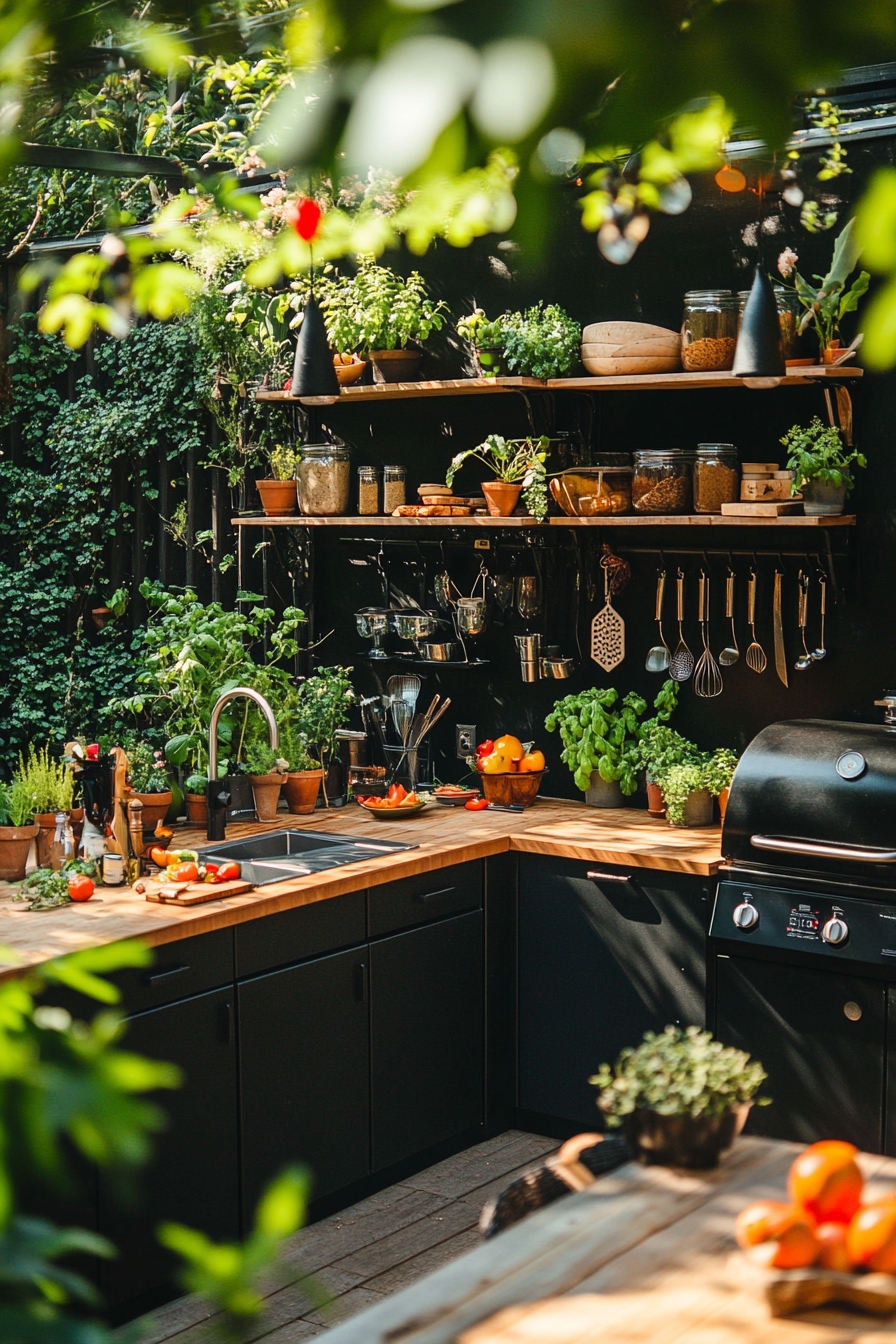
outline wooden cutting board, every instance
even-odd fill
[[[747,517],[751,516],[762,517],[775,517],[799,512],[802,508],[802,497],[798,499],[793,499],[774,501],[743,501],[731,503],[722,503],[721,508],[721,513],[726,516]]]
[[[231,896],[245,893],[253,890],[253,884],[245,880],[237,879],[216,884],[210,883],[192,883],[183,888],[175,895],[166,895],[164,886],[156,886],[147,889],[145,896],[148,901],[178,906],[191,906]]]

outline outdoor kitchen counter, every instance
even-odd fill
[[[64,953],[134,937],[159,945],[416,874],[512,851],[712,877],[721,862],[718,827],[675,830],[638,809],[601,810],[572,802],[541,800],[525,813],[474,812],[433,804],[426,813],[403,822],[378,822],[351,804],[342,809],[299,817],[281,813],[276,824],[236,823],[227,826],[228,840],[289,827],[415,843],[417,848],[258,888],[250,893],[185,909],[153,903],[129,889],[100,887],[90,902],[32,913],[12,901],[13,887],[0,885],[0,945],[15,950],[17,963],[0,971],[0,979]],[[175,834],[179,848],[198,848],[207,843],[201,830],[185,828]]]

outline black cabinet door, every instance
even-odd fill
[[[762,1063],[769,1077],[761,1090],[774,1104],[751,1109],[748,1132],[805,1143],[836,1136],[867,1151],[880,1152],[887,987],[881,982],[769,961],[720,956],[716,960],[716,1036],[725,1043],[747,1051]]]
[[[484,1044],[483,917],[481,909],[371,943],[371,1074],[373,1170],[378,1170],[483,1122]]]
[[[366,945],[244,981],[239,985],[240,1061],[244,1209],[247,1224],[263,1186],[288,1162],[304,1162],[312,1169],[314,1198],[328,1194],[369,1173],[369,1090],[368,959]]]
[[[631,870],[539,856],[520,855],[519,876],[519,1107],[594,1128],[602,1128],[593,1087],[587,1082],[602,1062],[614,1062],[623,1047],[637,1045],[646,1030],[661,1030],[667,1023],[703,1025],[705,1018],[705,981],[708,890],[702,879],[649,870]]]
[[[234,1240],[239,1234],[236,1040],[233,1024],[234,996],[232,988],[221,989],[134,1016],[129,1021],[123,1047],[153,1058],[177,1063],[184,1072],[183,1085],[177,1090],[160,1092],[155,1099],[169,1117],[167,1129],[155,1139],[155,1156],[137,1179],[138,1196],[132,1206],[123,1208],[113,1199],[104,1176],[100,1178],[99,1230],[119,1248],[118,1260],[101,1265],[102,1291],[113,1308],[127,1307],[129,1316],[174,1293],[171,1281],[174,1260],[155,1240],[155,1229],[161,1221],[183,1222],[217,1239]]]

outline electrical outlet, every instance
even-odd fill
[[[456,758],[465,760],[468,756],[473,755],[475,751],[476,725],[457,724],[455,729],[456,741]]]

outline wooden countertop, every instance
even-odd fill
[[[90,902],[32,913],[12,901],[13,887],[0,886],[0,946],[11,948],[19,958],[14,967],[0,969],[0,979],[64,953],[134,937],[158,945],[250,920],[269,914],[469,860],[489,857],[509,850],[712,877],[721,862],[718,828],[674,829],[636,809],[602,810],[571,802],[542,799],[524,813],[472,812],[435,805],[417,817],[381,823],[354,806],[298,817],[281,812],[275,824],[229,824],[227,840],[289,827],[415,843],[418,848],[258,888],[254,892],[185,909],[151,903],[129,889],[100,887]],[[201,830],[178,829],[175,842],[182,848],[199,848],[207,843]]]
[[[755,1199],[784,1197],[787,1169],[802,1145],[742,1137],[717,1171],[692,1173],[631,1164],[542,1210],[436,1272],[328,1332],[327,1344],[538,1344],[780,1344],[891,1344],[896,1337],[892,1323],[829,1306],[788,1320],[772,1318],[762,1288],[741,1261],[732,1236],[735,1214]],[[880,1183],[880,1194],[896,1181],[896,1161],[864,1155],[860,1158],[866,1177]]]

